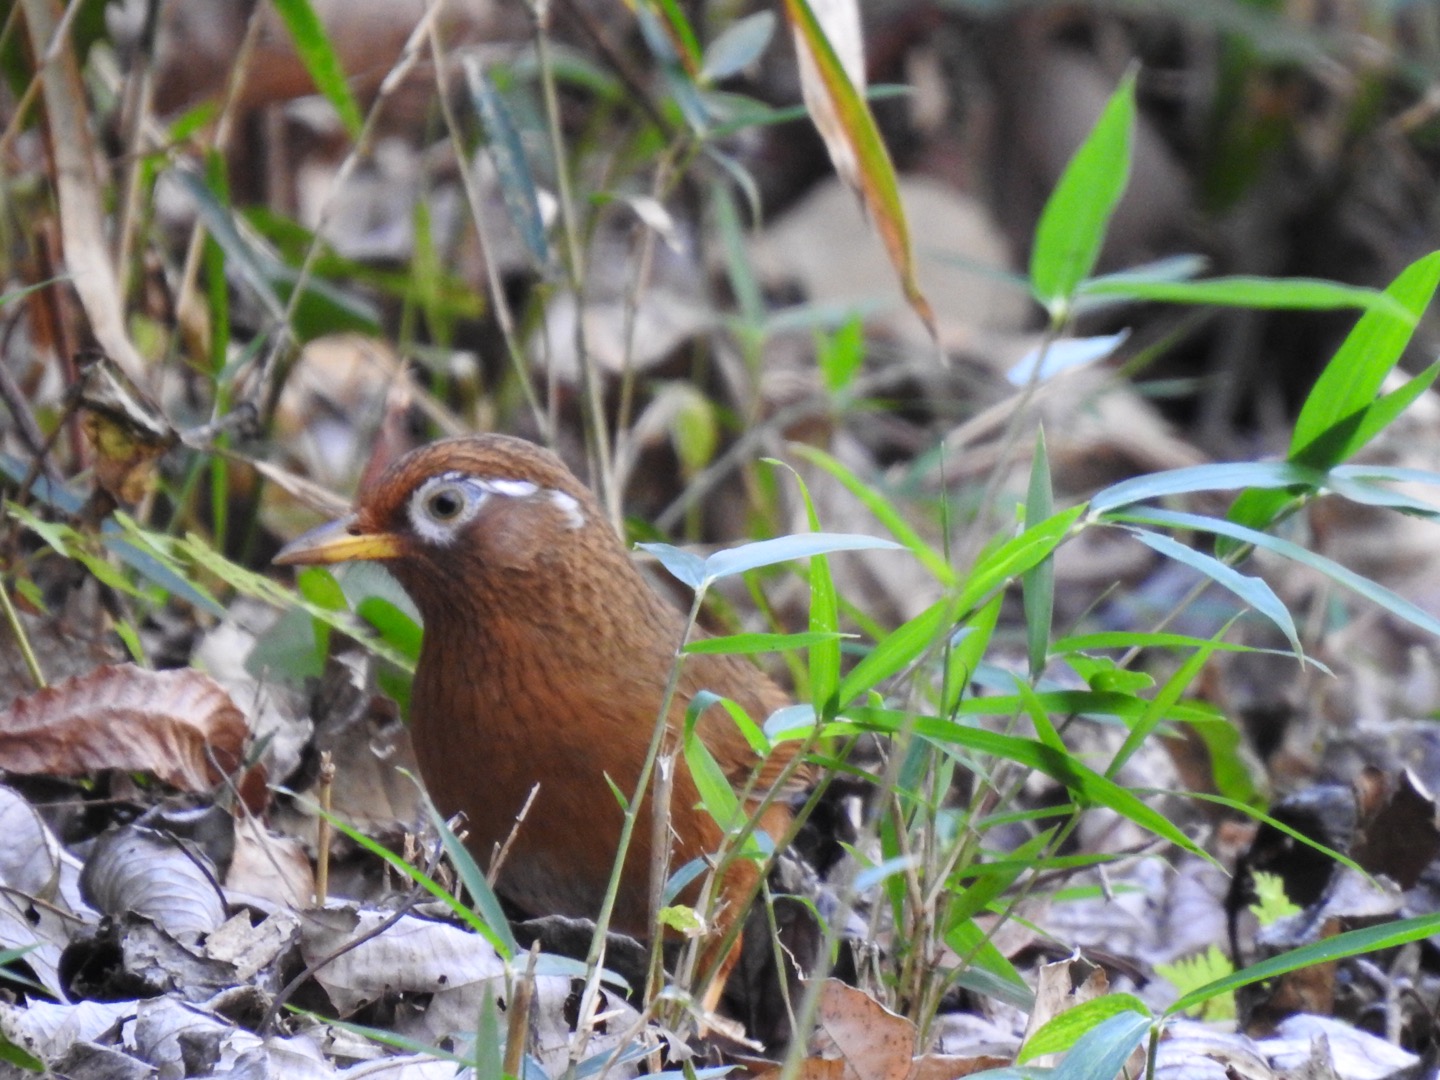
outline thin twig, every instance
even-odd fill
[[[324,907],[328,894],[328,881],[332,827],[330,817],[333,806],[333,790],[336,771],[332,753],[327,750],[321,752],[319,774],[319,797],[321,812],[317,830],[317,846],[315,892],[316,907]]]
[[[37,689],[45,689],[48,684],[29,640],[28,635],[10,598],[9,591],[0,579],[0,606],[3,606],[4,614],[33,681]]]
[[[534,995],[537,959],[540,951],[540,943],[537,939],[530,948],[526,967],[515,986],[509,1004],[507,1034],[503,1066],[504,1075],[508,1077],[518,1077],[522,1075],[523,1056],[529,1034],[529,1016]]]
[[[494,854],[486,874],[487,884],[493,887],[526,818],[540,790],[540,785],[537,781],[531,788],[505,840]]]

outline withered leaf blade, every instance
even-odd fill
[[[218,928],[228,915],[214,871],[207,859],[172,836],[145,827],[127,826],[102,835],[81,873],[80,885],[87,901],[98,910],[114,918],[131,912],[147,918],[176,940],[191,941]]]
[[[107,665],[16,700],[0,714],[0,768],[16,773],[73,776],[104,769],[142,770],[185,792],[205,792],[241,767],[248,728],[246,717],[220,685],[204,673],[191,669],[155,672],[128,664]],[[257,767],[249,772],[240,786],[247,793],[264,780]]]
[[[158,405],[104,354],[81,357],[79,403],[84,411],[84,430],[94,452],[96,479],[101,488],[121,505],[133,505],[143,498],[152,481],[156,462],[164,453],[178,442],[178,436]]]

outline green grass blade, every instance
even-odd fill
[[[299,57],[320,92],[334,107],[351,139],[358,140],[363,128],[363,117],[346,81],[343,69],[321,21],[307,0],[275,0],[275,7],[285,24],[295,45]]]
[[[1030,678],[1037,679],[1044,670],[1048,656],[1053,615],[1055,580],[1054,558],[1050,555],[1022,574],[1023,607],[1025,618]],[[1037,434],[1027,497],[1025,521],[1029,522],[1044,521],[1054,513],[1051,477],[1043,428]]]
[[[1143,529],[1132,528],[1128,530],[1137,539],[1160,554],[1195,570],[1234,594],[1257,612],[1267,618],[1282,631],[1297,656],[1303,656],[1303,651],[1293,619],[1288,609],[1266,582],[1262,579],[1241,574],[1232,567],[1211,556],[1188,547],[1168,536]]]
[[[1440,934],[1440,914],[1430,914],[1347,932],[1272,957],[1208,984],[1180,997],[1165,1010],[1167,1016],[1182,1012],[1218,995],[1307,967],[1393,947]]]
[[[1031,287],[1037,299],[1051,314],[1052,324],[1061,322],[1081,282],[1094,270],[1110,219],[1128,182],[1135,111],[1135,74],[1127,75],[1106,105],[1090,134],[1070,161],[1043,211],[1037,227],[1030,265]]]

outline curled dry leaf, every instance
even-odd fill
[[[130,664],[108,665],[17,700],[0,714],[0,768],[16,773],[73,776],[103,769],[144,770],[182,791],[206,791],[239,769],[248,732],[247,718],[213,679],[194,669],[154,672]],[[238,783],[246,804],[258,809],[264,802],[264,772],[252,767]]]
[[[146,917],[176,940],[189,941],[218,928],[229,915],[212,867],[204,857],[193,852],[173,836],[138,826],[127,826],[101,836],[81,875],[81,888],[88,902],[101,912],[117,917],[130,912]]]
[[[491,945],[478,935],[456,926],[408,915],[388,927],[389,913],[370,909],[334,906],[302,913],[301,953],[307,965],[331,957],[314,975],[341,1014],[347,1014],[390,993],[403,992],[431,995],[464,987],[480,987],[504,976],[506,967]],[[473,1000],[469,1016],[475,1016]]]
[[[30,897],[52,901],[58,890],[60,871],[60,844],[31,804],[11,788],[0,786],[0,844],[0,884]]]

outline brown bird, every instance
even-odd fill
[[[471,849],[483,864],[516,828],[516,816],[539,785],[496,881],[499,891],[528,913],[596,917],[611,875],[624,815],[606,778],[629,796],[637,785],[684,628],[682,615],[646,583],[592,495],[556,455],[520,438],[486,435],[442,440],[401,457],[359,497],[354,514],[312,531],[282,549],[275,561],[287,564],[382,560],[412,598],[426,626],[410,704],[413,743],[425,784],[442,814],[465,813]],[[758,723],[789,700],[780,688],[743,657],[698,654],[687,656],[667,723],[678,734],[690,699],[703,689],[736,701]],[[789,758],[779,751],[761,764],[725,709],[712,706],[698,719],[697,733],[737,788],[760,768],[753,792],[762,794],[775,782]],[[719,945],[753,894],[760,871],[754,860],[731,860],[719,883],[720,907],[699,970],[715,970],[704,1004],[711,1009],[740,950]],[[716,852],[723,839],[682,760],[676,770],[670,808],[671,868]],[[612,927],[643,938],[649,935],[652,831],[648,798],[628,849]],[[790,809],[777,801],[765,809],[758,826],[778,842],[791,824]]]

